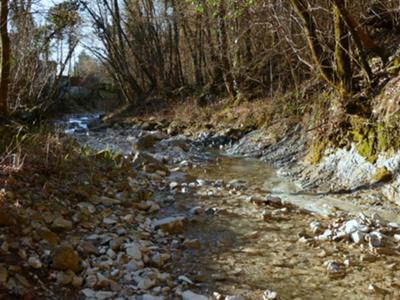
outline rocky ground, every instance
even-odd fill
[[[215,149],[224,149],[229,153],[261,158],[277,167],[287,167],[300,156],[303,143],[296,138],[299,127],[278,144],[272,139],[260,139],[260,132],[247,133],[237,130],[179,135],[162,123],[148,122],[137,125],[96,126],[87,136],[85,129],[74,135],[79,142],[99,151],[93,154],[84,147],[85,159],[67,160],[64,172],[39,169],[2,174],[3,189],[0,198],[3,204],[0,214],[0,272],[1,294],[4,299],[131,299],[144,300],[176,299],[191,300],[214,299],[398,299],[399,295],[400,256],[400,223],[392,222],[377,214],[352,213],[338,208],[323,216],[294,205],[273,191],[287,184],[271,167],[257,160],[221,156]],[[122,152],[119,156],[104,149]],[[249,141],[257,141],[255,147]]]

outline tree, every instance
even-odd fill
[[[1,0],[0,25],[1,52],[1,67],[0,90],[0,112],[4,115],[8,115],[8,89],[10,73],[10,41],[8,31],[8,15],[9,11],[8,0]]]

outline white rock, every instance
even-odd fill
[[[196,182],[198,186],[205,186],[207,183],[205,180],[201,179],[197,179]]]
[[[182,282],[186,282],[186,283],[194,285],[192,284],[194,284],[193,281],[192,281],[186,276],[182,275],[178,277],[178,280]]]
[[[205,296],[193,293],[192,291],[188,290],[182,293],[182,300],[209,300],[209,298]]]
[[[169,184],[170,189],[175,189],[179,184],[176,182],[174,181]]]
[[[331,238],[333,234],[333,231],[329,229],[325,230],[323,234],[318,236],[318,237],[315,238],[318,240],[325,241]]]
[[[309,226],[313,233],[316,234],[321,233],[323,228],[321,223],[317,221],[312,221],[314,222],[311,222]]]
[[[398,223],[391,222],[387,224],[387,226],[392,228],[399,229],[400,229],[400,224]]]
[[[363,242],[364,240],[365,235],[366,235],[365,233],[358,230],[356,231],[351,234],[351,238],[352,240],[355,244],[359,244]]]
[[[344,226],[344,231],[348,234],[350,234],[354,232],[359,229],[359,224],[357,220],[353,219],[346,222]]]
[[[245,300],[245,298],[241,296],[227,296],[226,295],[225,300]]]
[[[262,295],[263,300],[277,299],[278,297],[278,296],[277,292],[269,290],[267,290],[263,293],[263,297]]]

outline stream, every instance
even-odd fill
[[[168,177],[169,189],[160,190],[152,197],[162,204],[162,209],[154,215],[159,218],[173,216],[190,216],[182,235],[175,238],[186,245],[184,252],[171,246],[172,262],[166,267],[177,277],[183,274],[191,281],[192,290],[211,298],[232,300],[249,299],[398,299],[400,261],[397,255],[381,255],[371,252],[367,245],[356,245],[345,239],[321,241],[314,238],[309,225],[320,223],[323,228],[336,228],[334,224],[344,222],[361,211],[368,216],[379,213],[384,219],[400,223],[400,216],[397,210],[374,206],[361,205],[349,200],[353,195],[332,195],[303,192],[286,178],[280,177],[272,167],[257,159],[227,156],[223,151],[206,150],[186,137],[165,137],[148,151],[155,157],[166,161],[171,172]],[[68,120],[65,132],[74,136],[78,142],[98,150],[107,149],[121,152],[127,155],[132,151],[132,145],[144,131],[140,126],[127,128],[117,127],[90,131],[87,123],[97,119],[98,115],[88,116],[76,116]],[[332,262],[340,266],[340,270],[329,271]],[[266,206],[265,199],[272,199]]]

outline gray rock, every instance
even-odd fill
[[[164,300],[164,298],[160,296],[153,296],[148,294],[144,294],[146,295],[143,295],[142,300]]]
[[[52,228],[53,229],[57,231],[71,230],[73,226],[72,222],[65,219],[61,217],[57,217],[53,222],[51,226]]]
[[[130,257],[138,260],[142,258],[142,254],[139,245],[135,243],[130,243],[126,248],[126,254]]]
[[[182,293],[182,300],[209,300],[209,298],[205,296],[197,294],[189,290],[188,290]]]
[[[383,234],[377,231],[373,231],[367,236],[370,248],[374,248],[383,247],[384,245],[384,238],[385,238]]]

